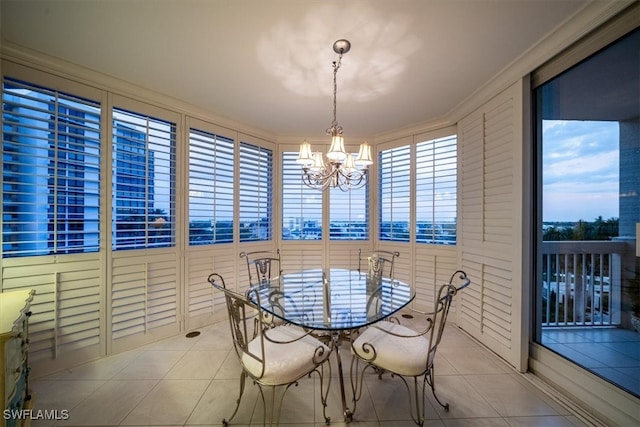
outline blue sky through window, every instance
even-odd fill
[[[619,123],[614,121],[587,121],[543,120],[543,221],[576,221],[580,220],[591,221],[600,216],[604,219],[619,218]]]

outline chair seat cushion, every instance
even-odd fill
[[[352,352],[360,358],[380,368],[400,375],[415,376],[422,374],[426,371],[429,346],[429,340],[423,336],[414,336],[416,332],[402,325],[390,322],[382,321],[368,328],[357,337],[352,346]],[[371,360],[373,354],[371,350],[367,354],[365,350],[369,345],[375,349],[375,360]],[[390,334],[385,331],[408,336],[400,337]]]
[[[303,337],[306,331],[291,325],[283,325],[266,330],[265,334],[271,339],[277,341],[288,341],[297,340],[290,343],[280,344],[264,339],[265,352],[264,357],[264,375],[260,377],[262,366],[260,362],[247,354],[242,354],[242,363],[249,373],[262,383],[268,385],[281,385],[293,382],[310,372],[320,363],[329,358],[330,348],[317,339],[308,335]],[[260,357],[260,336],[249,342],[248,348],[251,353]],[[322,347],[322,351],[317,350]]]

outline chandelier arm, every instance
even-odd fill
[[[351,189],[355,189],[363,187],[366,183],[367,168],[360,170],[353,170],[345,174],[342,170],[338,170],[338,174],[343,178],[338,180],[342,183],[338,187],[343,191],[347,191]]]
[[[339,189],[346,192],[352,189],[357,189],[366,185],[367,181],[368,169],[354,170],[346,173],[340,168],[340,164],[336,163],[330,163],[330,167],[326,170],[314,171],[307,168],[303,168],[302,173],[302,182],[308,187],[317,190],[324,190],[330,187]]]

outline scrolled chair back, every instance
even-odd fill
[[[253,303],[249,298],[250,289],[246,296],[234,291],[227,289],[223,277],[217,273],[213,273],[209,276],[208,280],[213,287],[223,292],[225,298],[227,309],[231,334],[235,351],[241,363],[246,370],[246,363],[251,363],[252,369],[249,371],[254,379],[260,379],[264,374],[264,345],[260,346],[260,352],[251,351],[248,344],[256,337],[260,330],[264,327],[262,314],[255,315],[261,312],[258,305]],[[259,305],[259,294],[256,293],[255,298]],[[255,366],[259,366],[258,370]]]
[[[441,341],[443,333],[454,297],[461,290],[465,288],[470,284],[470,280],[464,271],[458,270],[451,275],[449,282],[441,286],[438,291],[438,297],[436,301],[434,312],[429,314],[426,320],[429,328],[429,340],[430,344],[429,349],[429,356],[427,359],[427,367],[432,366],[437,348]]]
[[[390,262],[387,259],[376,256],[369,256],[368,259],[368,274],[373,278],[382,278],[384,274],[386,265]]]
[[[262,284],[266,283],[273,278],[282,274],[281,265],[280,250],[276,249],[275,251],[266,251],[240,252],[240,258],[246,259],[249,282],[251,285]]]
[[[379,278],[383,277],[394,278],[394,267],[395,261],[401,254],[397,251],[376,250],[369,252],[363,252],[362,249],[358,249],[358,271],[363,274],[363,263],[365,260],[367,269],[366,273],[370,276]]]

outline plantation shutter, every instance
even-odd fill
[[[241,141],[240,146],[239,202],[240,242],[253,241],[263,241],[272,240],[273,218],[272,200],[273,196],[273,154],[272,150],[253,144]]]
[[[101,99],[103,92],[87,86],[71,85],[63,79],[41,78],[40,74],[31,70],[27,74],[36,81],[45,81],[59,88],[64,88],[65,92],[5,77],[3,81],[3,134],[2,147],[3,199],[2,272],[1,291],[32,289],[36,291],[31,308],[29,347],[30,364],[43,370],[60,368],[63,363],[77,363],[101,356],[101,285],[103,281],[99,250],[100,246],[100,134],[101,103],[90,99]],[[25,69],[13,63],[5,63],[5,74],[22,74]]]
[[[393,241],[408,242],[410,237],[409,225],[411,209],[411,179],[410,144],[398,147],[382,150],[379,155],[379,240],[384,241]]]
[[[176,132],[175,123],[119,108],[113,108],[113,175],[112,179],[113,227],[112,246],[114,250],[136,249],[175,246],[175,204]]]
[[[191,127],[189,137],[189,245],[196,245],[222,243],[228,243],[233,241],[234,170],[234,139],[199,130]]]
[[[323,192],[306,186],[302,181],[301,175],[302,171],[301,167],[296,161],[298,152],[284,152],[282,159],[282,240],[322,240],[322,198]]]
[[[109,262],[111,278],[109,285],[110,333],[110,350],[116,352],[128,349],[178,333],[180,329],[182,299],[181,268],[181,258],[175,245],[176,147],[177,123],[180,119],[180,114],[114,95],[113,123],[112,234],[112,254]]]
[[[416,242],[421,243],[444,244],[456,244],[457,188],[457,140],[456,135],[416,143],[416,198]]]
[[[526,370],[528,311],[522,301],[522,217],[523,213],[522,172],[514,166],[522,163],[522,81],[508,89],[459,122],[458,128],[461,162],[461,224],[463,240],[459,243],[461,258],[461,267],[470,275],[472,285],[461,294],[457,324],[491,348],[518,369]]]
[[[343,191],[338,188],[331,188],[329,196],[330,198],[330,233],[329,235],[331,240],[367,240],[369,236],[368,207],[368,190],[369,186],[367,183],[364,187]]]
[[[100,105],[96,102],[6,78],[3,85],[3,237],[2,258],[24,256],[72,253],[95,252],[99,251],[100,153]]]

